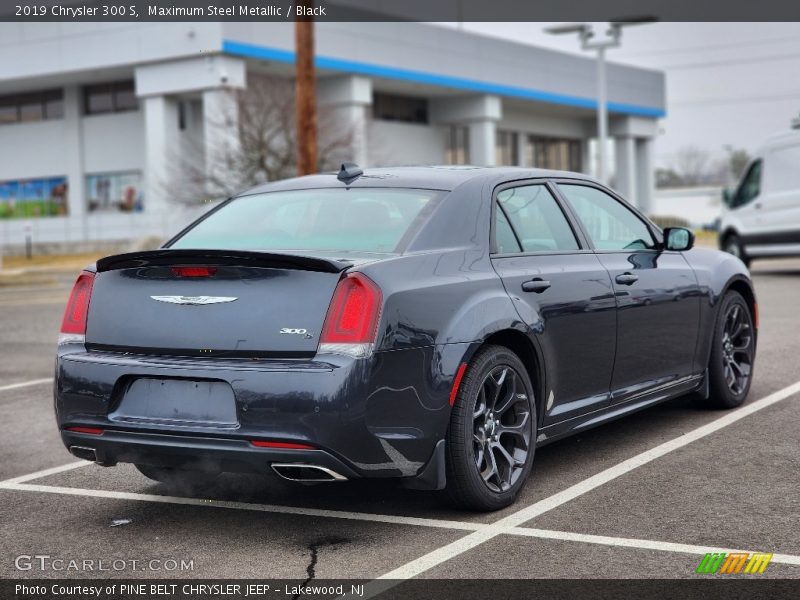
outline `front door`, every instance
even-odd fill
[[[545,184],[523,184],[498,191],[495,202],[494,251],[492,262],[516,308],[542,353],[547,367],[545,389],[543,425],[550,424],[608,405],[616,342],[616,309],[612,286],[608,273],[580,234],[572,229],[559,203]]]
[[[699,327],[700,297],[696,276],[681,252],[664,252],[646,222],[622,202],[595,186],[559,183],[558,188],[567,199],[595,249],[599,259],[609,273],[617,303],[617,349],[611,385],[612,402],[624,402],[643,395],[684,383],[695,374],[693,367]]]

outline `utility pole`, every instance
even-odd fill
[[[296,115],[297,147],[297,174],[301,176],[317,172],[317,122],[314,61],[314,28],[313,17],[297,17],[295,24],[296,68]],[[307,6],[313,6],[313,0],[303,0],[301,4]]]

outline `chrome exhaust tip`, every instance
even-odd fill
[[[328,468],[316,465],[297,463],[272,463],[271,467],[275,473],[284,479],[296,482],[320,482],[347,481],[346,477]]]
[[[96,451],[94,448],[78,446],[70,446],[69,450],[71,454],[77,458],[93,462],[97,462],[97,458]]]

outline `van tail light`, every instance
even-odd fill
[[[382,294],[378,285],[361,273],[351,273],[339,281],[333,295],[325,320],[320,338],[319,353],[345,354],[357,358],[369,356],[372,352],[376,338],[382,303]]]
[[[74,285],[67,304],[63,318],[59,338],[59,344],[70,343],[85,343],[85,338],[88,312],[95,275],[94,273],[83,271]]]

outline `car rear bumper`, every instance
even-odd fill
[[[90,449],[94,451],[95,461],[104,466],[112,466],[120,462],[134,463],[165,467],[173,467],[203,470],[266,474],[274,464],[312,465],[326,469],[346,479],[361,477],[341,460],[324,450],[260,448],[243,439],[203,437],[195,435],[174,435],[116,430],[104,430],[102,434],[90,434],[61,430],[62,442],[72,453],[74,449]],[[77,456],[84,458],[79,451],[74,451]]]
[[[314,463],[349,478],[370,477],[416,477],[430,463],[437,443],[445,436],[449,419],[449,394],[455,372],[466,348],[462,343],[380,353],[364,360],[334,355],[302,360],[193,358],[131,355],[88,351],[77,345],[60,346],[56,365],[55,410],[64,445],[94,448],[99,463],[129,462],[167,466],[207,466],[227,471],[265,472],[276,462]],[[236,423],[228,424],[120,418],[118,409],[132,381],[143,378],[229,383],[235,399]],[[254,447],[252,441],[274,441],[311,445],[313,450]],[[102,435],[71,432],[67,428],[77,426],[103,429]]]

